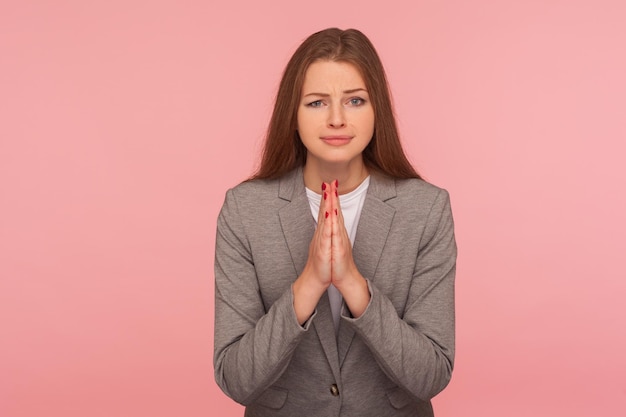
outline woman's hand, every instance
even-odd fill
[[[330,220],[331,226],[331,279],[333,284],[341,293],[350,311],[355,318],[360,316],[365,311],[370,299],[370,294],[365,280],[358,270],[354,261],[352,254],[352,246],[345,226],[338,195],[338,183],[335,181],[330,184],[330,191],[328,194],[330,214],[326,220]]]
[[[302,325],[312,314],[321,296],[331,283],[332,277],[331,267],[332,263],[331,249],[332,239],[332,221],[329,195],[330,191],[330,184],[322,183],[322,197],[318,214],[317,226],[309,247],[309,253],[307,262],[301,275],[293,284],[294,306],[298,322]]]
[[[352,246],[345,227],[338,196],[338,184],[336,180],[331,183],[323,183],[317,226],[309,248],[309,256],[303,272],[293,285],[294,301],[294,307],[298,321],[301,325],[310,317],[323,293],[331,283],[340,291],[353,317],[359,317],[365,310],[370,300],[370,296],[366,281],[359,272],[352,255]]]

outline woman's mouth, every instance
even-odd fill
[[[351,136],[343,135],[333,135],[329,136],[323,136],[319,138],[327,144],[334,146],[339,146],[344,145],[350,142],[352,138]]]

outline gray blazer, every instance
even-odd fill
[[[306,265],[309,244],[316,226],[305,191],[301,168],[277,180],[256,180],[243,183],[228,191],[217,224],[215,264],[215,329],[214,362],[216,382],[229,397],[246,406],[245,416],[325,417],[330,416],[433,416],[430,400],[447,385],[451,376],[454,354],[454,286],[456,247],[448,192],[420,180],[396,180],[372,173],[352,252],[356,265],[368,282],[371,300],[365,312],[355,320],[344,305],[338,331],[334,329],[328,297],[324,294],[310,319],[301,327],[296,320],[291,286]]]

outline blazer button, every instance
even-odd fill
[[[337,384],[332,384],[330,387],[330,391],[333,396],[339,396],[339,392]]]

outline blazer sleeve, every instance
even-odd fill
[[[293,295],[290,287],[266,312],[256,276],[254,261],[233,190],[229,190],[218,218],[215,251],[215,294],[214,365],[216,382],[225,393],[240,404],[247,405],[253,401],[284,372],[299,341],[307,331],[311,320],[303,327],[297,321],[293,305]]]
[[[371,350],[377,362],[387,376],[411,395],[422,400],[429,400],[446,387],[450,380],[453,367],[454,353],[454,284],[457,253],[453,227],[453,222],[448,193],[441,189],[432,204],[419,247],[406,307],[401,317],[390,300],[368,280],[371,297],[368,307],[360,317],[355,319],[346,314],[342,316]]]

